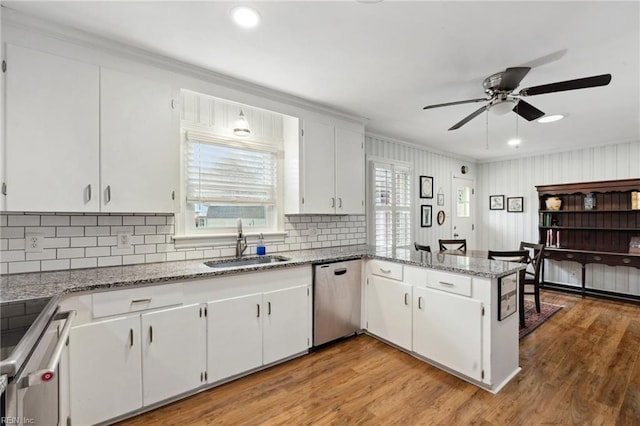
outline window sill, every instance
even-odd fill
[[[210,234],[188,235],[175,235],[172,237],[176,249],[192,248],[213,247],[231,246],[235,244],[237,240],[237,233],[229,233],[225,234]],[[285,238],[288,234],[284,231],[280,232],[262,232],[265,244],[283,243]],[[242,234],[247,237],[248,243],[257,243],[260,232]]]

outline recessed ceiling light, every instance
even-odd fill
[[[517,138],[512,138],[506,143],[510,146],[517,147],[521,144],[521,139]]]
[[[554,122],[560,120],[564,118],[564,116],[560,114],[556,114],[554,115],[548,115],[541,118],[537,120],[540,123],[549,123]]]
[[[254,27],[258,24],[260,20],[260,16],[258,12],[254,9],[249,7],[243,6],[239,6],[231,9],[231,16],[235,23],[239,26],[246,28],[250,28]]]

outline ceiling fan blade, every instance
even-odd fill
[[[519,92],[519,96],[530,96],[549,93],[594,87],[609,85],[611,78],[611,74],[605,74],[601,75],[577,79],[531,87],[523,89]]]
[[[441,107],[454,105],[479,102],[486,101],[490,100],[489,99],[483,98],[478,98],[476,99],[472,99],[461,101],[452,102],[425,106],[423,110]]]
[[[536,120],[546,114],[523,100],[519,100],[515,107],[514,106],[513,111],[519,115],[529,121]]]
[[[510,67],[512,68],[507,68],[502,77],[499,85],[497,89],[503,91],[511,91],[515,89],[530,70],[530,67]]]
[[[489,105],[485,105],[463,119],[447,130],[453,130],[457,129],[461,127],[468,122],[488,109]]]

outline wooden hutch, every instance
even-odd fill
[[[582,266],[581,293],[636,301],[640,301],[640,296],[631,295],[589,288],[585,288],[586,265],[594,263],[612,266],[624,266],[640,268],[640,253],[630,253],[630,244],[632,237],[640,237],[640,202],[636,193],[640,191],[640,179],[618,180],[575,183],[537,186],[539,202],[539,242],[545,244],[545,258],[550,260],[579,262]],[[547,208],[547,199],[557,197],[561,203],[560,210],[551,210]],[[542,282],[547,287],[575,291],[575,287],[551,282]]]

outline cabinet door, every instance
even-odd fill
[[[96,66],[13,45],[7,45],[6,102],[6,175],[7,192],[5,208],[12,211],[65,211],[78,212],[99,211],[99,70]]]
[[[101,180],[102,212],[175,212],[178,206],[179,170],[179,126],[172,104],[172,90],[170,86],[113,70],[102,68],[101,73],[101,133]]]
[[[140,334],[140,319],[138,315],[111,319],[72,328],[69,343],[69,357],[70,369],[69,373],[70,411],[71,423],[75,425],[92,425],[140,408],[142,404],[142,392]]]
[[[355,131],[335,127],[336,183],[337,213],[346,214],[364,214],[364,198],[365,188],[364,165],[364,147],[363,134]]]
[[[334,127],[327,124],[305,120],[304,124],[302,173],[304,202],[302,208],[304,213],[313,213],[320,214],[335,213],[335,208],[337,201],[335,196]]]
[[[310,304],[310,289],[306,285],[287,289],[264,293],[263,300],[264,317],[263,322],[263,364],[268,364],[307,350],[310,342],[308,323]]]
[[[411,307],[412,291],[412,286],[370,274],[368,278],[366,301],[367,330],[371,333],[408,350],[412,349],[412,335],[411,331],[412,311]]]
[[[142,334],[143,338],[142,349],[143,404],[148,405],[193,389],[203,384],[204,376],[206,369],[206,322],[203,305],[194,304],[152,312],[141,315]]]
[[[479,381],[482,379],[482,352],[481,348],[482,326],[482,303],[477,300],[436,290],[416,287],[414,291],[414,299],[413,350],[419,354],[451,369]]]
[[[262,307],[262,294],[253,294],[251,295],[210,302],[207,307],[208,325],[207,332],[208,356],[207,363],[208,379],[210,383],[262,366],[262,318],[265,313]]]

